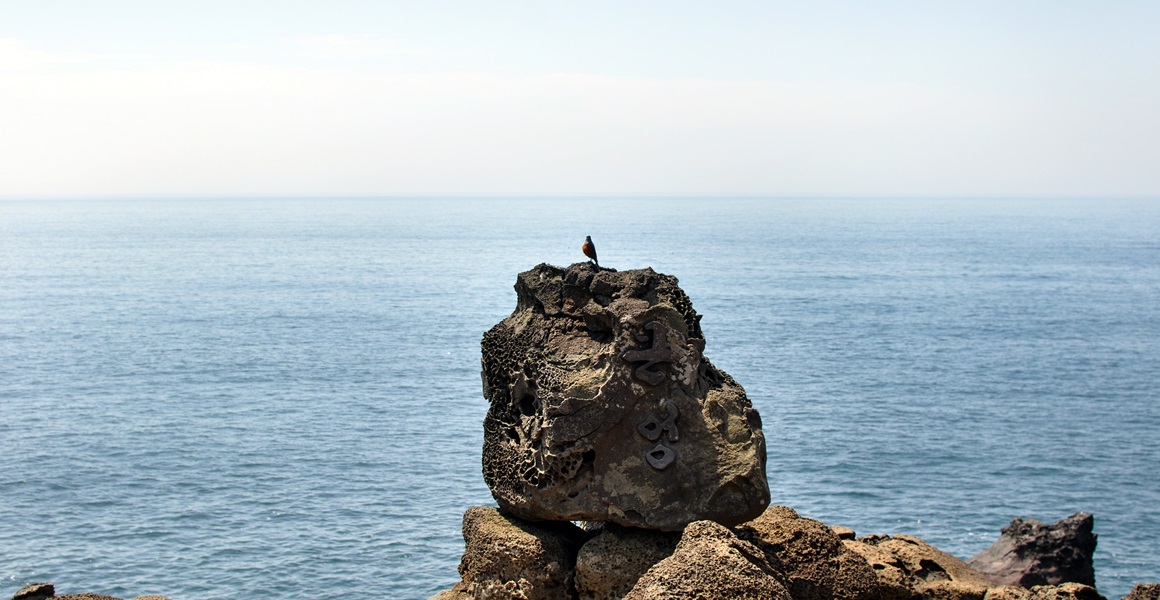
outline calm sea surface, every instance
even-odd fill
[[[677,276],[703,318],[708,357],[743,384],[764,419],[774,502],[863,533],[913,533],[964,559],[988,546],[1013,516],[1053,521],[1081,509],[1096,515],[1098,586],[1117,599],[1137,581],[1160,581],[1160,202],[1100,200],[735,200],[691,199],[348,199],[0,201],[0,599],[32,581],[53,581],[62,592],[98,591],[123,597],[156,592],[181,600],[333,597],[425,598],[457,581],[461,513],[471,505],[494,504],[479,472],[484,411],[479,372],[480,335],[515,309],[514,277],[538,263],[579,263],[584,235],[594,236],[603,265],[619,269],[646,267]]]

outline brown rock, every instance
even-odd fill
[[[1160,584],[1154,583],[1145,583],[1143,584],[1136,584],[1130,592],[1121,600],[1160,600]]]
[[[845,540],[847,539],[852,540],[856,539],[856,532],[853,530],[843,526],[835,525],[831,525],[830,528],[839,538]]]
[[[122,600],[119,598],[88,592],[79,594],[69,594],[57,596],[56,595],[55,600]]]
[[[565,269],[543,264],[517,276],[518,305],[512,315],[486,333],[482,342],[484,393],[491,404],[484,423],[483,471],[485,480],[501,508],[527,520],[608,521],[631,527],[678,531],[691,522],[704,519],[732,525],[758,516],[770,502],[765,472],[765,443],[760,420],[740,385],[702,356],[705,344],[697,313],[675,278],[648,269],[618,272],[580,262]]]
[[[982,600],[989,586],[986,578],[972,569],[962,561],[940,550],[915,537],[904,535],[894,536],[868,536],[855,540],[844,540],[843,545],[864,557],[876,573],[884,600]]]
[[[1029,589],[1017,586],[993,586],[988,589],[983,600],[1028,600],[1031,593]]]
[[[1098,537],[1093,532],[1093,516],[1083,512],[1074,514],[1051,525],[1047,525],[1035,519],[1015,518],[1002,530],[999,539],[990,547],[971,558],[968,562],[972,567],[987,577],[992,584],[1027,587],[1073,582],[1095,586],[1093,559]]]
[[[1095,588],[1087,585],[1073,582],[1066,582],[1058,585],[1049,585],[1035,586],[1031,588],[1028,600],[1107,600]]]
[[[681,537],[680,533],[622,527],[614,524],[607,524],[599,534],[582,546],[577,557],[575,583],[580,600],[620,600],[633,588],[641,576],[657,563],[672,555]]]
[[[656,564],[643,575],[623,600],[666,600],[715,599],[792,600],[790,594],[778,581],[772,568],[766,563],[761,550],[739,538],[722,525],[708,521],[700,521],[689,525],[672,555]]]
[[[737,535],[761,549],[769,565],[779,573],[781,580],[795,600],[879,600],[881,595],[877,578],[866,559],[846,548],[838,534],[820,521],[801,517],[789,507],[778,506],[770,508],[757,518],[736,527]]]
[[[466,512],[463,521],[463,534],[466,548],[459,567],[462,579],[455,587],[436,596],[442,600],[461,598],[486,598],[494,600],[551,600],[570,597],[576,554],[583,538],[583,531],[570,523],[530,523],[505,515],[492,507],[473,507]]]
[[[15,593],[12,600],[43,600],[55,597],[55,589],[52,583],[33,583],[23,587]]]

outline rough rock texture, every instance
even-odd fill
[[[1031,587],[1028,600],[1107,600],[1094,587],[1074,582],[1067,582],[1056,585],[1044,585]]]
[[[459,568],[462,579],[455,587],[436,596],[441,599],[466,598],[485,598],[493,600],[550,600],[570,597],[576,556],[585,534],[571,523],[529,523],[508,517],[492,507],[473,507],[466,512],[463,519],[463,535],[466,547]]]
[[[681,537],[678,533],[624,527],[608,523],[601,532],[582,546],[577,557],[575,581],[576,589],[581,600],[618,600],[624,597],[635,585],[641,576],[657,563],[672,555]]]
[[[23,587],[15,593],[12,600],[42,600],[55,597],[55,589],[53,583],[33,583]]]
[[[484,423],[483,471],[485,479],[501,508],[528,520],[610,521],[628,526],[675,531],[698,519],[733,525],[758,516],[770,501],[765,472],[765,442],[760,419],[740,385],[702,356],[705,342],[697,314],[675,278],[648,269],[618,272],[579,262],[565,269],[543,264],[517,277],[518,306],[512,315],[486,333],[482,341],[484,393],[491,404]]]
[[[1144,584],[1136,584],[1130,592],[1122,600],[1160,600],[1160,584],[1154,583],[1148,583]]]
[[[988,588],[988,581],[962,561],[912,536],[897,535],[895,536],[868,536],[855,540],[844,540],[843,544],[866,559],[877,575],[883,600],[982,600]]]
[[[877,578],[874,571],[863,557],[846,548],[838,534],[828,526],[816,520],[801,517],[792,509],[782,506],[770,507],[758,518],[735,527],[739,537],[752,543],[762,550],[769,565],[779,573],[779,578],[788,589],[794,600],[879,600],[881,596]]]
[[[993,545],[971,558],[968,562],[975,569],[986,576],[993,585],[1002,585],[1027,587],[1075,582],[1091,586],[1095,585],[1093,557],[1098,538],[1093,532],[1093,518],[1090,513],[1074,513],[1050,526],[1034,519],[1015,518],[1001,530],[1001,536]]]
[[[789,593],[778,581],[773,570],[766,562],[760,549],[734,535],[730,530],[719,524],[708,521],[700,521],[687,526],[672,556],[657,563],[642,576],[624,600],[673,600],[723,598],[736,599],[791,600]]]
[[[1057,585],[1046,585],[1029,588],[1014,586],[995,586],[988,589],[984,600],[1106,600],[1095,588],[1077,583],[1065,583]]]

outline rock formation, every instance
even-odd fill
[[[56,595],[55,586],[51,583],[33,583],[23,587],[14,594],[13,600],[122,600],[115,597],[101,595],[89,592],[77,594]],[[131,600],[169,600],[169,598],[158,595],[145,595],[136,597]]]
[[[1106,600],[1090,584],[1071,582],[1049,585],[1023,577],[1018,586],[992,584],[982,572],[917,538],[908,535],[858,537],[853,530],[805,518],[786,506],[769,507],[762,426],[743,389],[706,359],[698,315],[674,278],[647,270],[616,272],[584,263],[563,269],[543,264],[518,276],[516,312],[485,334],[483,344],[484,393],[491,404],[484,423],[484,477],[501,508],[471,508],[463,519],[465,550],[459,569],[461,581],[431,600],[532,600],[549,598],[595,600],[761,599],[766,600]],[[1009,528],[1023,544],[1052,559],[1034,561],[1040,570],[1065,563],[1070,552],[1055,542],[1078,544],[1089,560],[1095,540],[1089,515],[1074,528],[1090,537],[1043,533],[1041,524],[1016,520]],[[1129,600],[1159,600],[1157,586],[1138,586]]]
[[[1050,526],[1034,519],[1015,518],[1001,530],[1001,536],[993,545],[971,558],[969,564],[987,577],[992,585],[1032,587],[1038,585],[1055,585],[1068,582],[1080,583],[1089,586],[1095,586],[1093,558],[1098,538],[1093,532],[1093,518],[1090,513],[1074,513]]]
[[[439,600],[454,600],[460,598],[517,598],[529,600],[550,600],[567,597],[571,594],[576,556],[585,533],[572,523],[528,523],[504,515],[492,507],[476,507],[468,510],[463,519],[463,534],[466,546],[459,569],[462,579],[455,587],[436,596]]]
[[[765,471],[765,443],[757,410],[753,409],[742,387],[702,355],[705,345],[697,314],[675,278],[646,269],[619,272],[580,262],[565,269],[543,264],[517,276],[517,310],[485,334],[482,342],[484,393],[491,405],[484,422],[483,470],[485,479],[501,509],[527,520],[607,521],[642,528],[677,531],[698,519],[733,525],[758,516],[770,501]]]
[[[686,528],[673,554],[656,564],[646,572],[624,598],[624,600],[677,600],[691,598],[746,598],[776,600],[793,600],[784,585],[776,578],[774,570],[765,562],[761,551],[753,545],[737,537],[735,533],[722,525],[709,521],[697,521]]]
[[[761,549],[767,562],[777,573],[795,600],[878,600],[881,596],[875,572],[863,557],[844,546],[839,534],[821,522],[801,517],[789,507],[770,507],[760,517],[735,528],[741,538],[752,542]]]
[[[471,508],[464,519],[465,553],[460,564],[461,582],[431,600],[521,600],[576,597],[582,600],[672,600],[690,598],[705,600],[741,598],[795,600],[1106,600],[1094,587],[1076,583],[1027,587],[989,585],[985,577],[963,562],[914,537],[875,535],[845,540],[821,522],[801,517],[788,507],[774,506],[753,520],[729,528],[710,521],[693,522],[678,534],[608,524],[588,533],[569,523],[530,523],[491,508]],[[1160,585],[1139,585],[1126,600],[1159,600]]]
[[[641,576],[660,561],[672,555],[682,535],[678,533],[624,527],[608,523],[593,538],[582,546],[577,557],[575,583],[580,600],[609,600],[623,597],[634,587]]]
[[[988,583],[985,577],[960,560],[939,550],[916,537],[905,535],[872,535],[853,540],[842,541],[845,547],[863,557],[875,572],[883,600],[913,600],[936,598],[940,600],[982,600],[988,589]]]

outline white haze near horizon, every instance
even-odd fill
[[[1156,2],[780,2],[404,3],[360,1],[163,3],[121,0],[98,3],[47,0],[0,3],[0,196],[193,194],[527,194],[1158,195],[1160,182],[1160,4]]]

